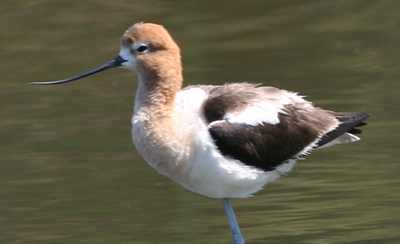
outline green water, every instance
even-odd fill
[[[139,21],[160,23],[168,28],[182,49],[187,84],[207,83],[212,84],[246,81],[266,84],[298,92],[319,106],[336,111],[367,111],[373,115],[361,136],[363,140],[352,145],[338,146],[314,152],[306,161],[301,161],[290,174],[269,185],[254,198],[232,200],[247,243],[312,243],[381,244],[400,243],[400,178],[398,112],[400,108],[400,1],[390,1],[217,1],[210,2],[190,1],[67,1],[34,0],[30,1],[1,1],[0,6],[0,63],[0,243],[22,244],[29,243],[124,243],[231,243],[230,233],[220,201],[192,193],[155,172],[136,152],[130,138],[130,120],[136,86],[136,75],[118,68],[73,83],[57,86],[41,87],[27,85],[29,81],[65,78],[84,71],[115,57],[119,51],[119,39],[126,28]]]

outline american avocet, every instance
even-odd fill
[[[237,83],[218,86],[204,85],[191,86],[181,89],[183,82],[180,49],[163,26],[149,23],[137,23],[125,32],[121,41],[121,49],[118,57],[84,73],[63,80],[44,82],[32,82],[31,84],[43,85],[60,84],[76,80],[89,75],[115,67],[121,67],[136,72],[139,78],[132,120],[132,138],[137,149],[147,162],[160,173],[172,179],[191,191],[213,198],[222,198],[235,244],[244,243],[244,239],[239,228],[229,198],[246,198],[259,191],[268,183],[278,178],[280,174],[290,171],[298,159],[310,153],[311,150],[341,143],[347,143],[359,140],[355,134],[362,132],[354,127],[364,125],[363,121],[370,115],[363,112],[334,112],[315,107],[295,93],[275,88],[245,83]]]

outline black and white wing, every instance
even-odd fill
[[[337,113],[314,107],[311,103],[294,93],[271,87],[264,87],[246,83],[236,83],[215,87],[210,90],[208,96],[203,106],[203,112],[208,125],[209,132],[219,151],[225,156],[236,159],[247,165],[252,166],[268,171],[273,170],[278,166],[292,159],[306,155],[311,149],[330,144],[347,142],[359,139],[349,133],[361,132],[353,127],[363,125],[362,121],[370,116],[366,113]],[[336,140],[344,135],[344,139]]]

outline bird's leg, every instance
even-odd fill
[[[224,207],[228,220],[232,234],[233,240],[233,244],[245,244],[245,242],[243,236],[241,232],[234,213],[231,203],[229,198],[222,198],[222,200]]]

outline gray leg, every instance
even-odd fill
[[[229,198],[222,198],[222,200],[224,207],[228,220],[232,234],[233,240],[233,244],[246,244],[242,235],[238,224]]]

